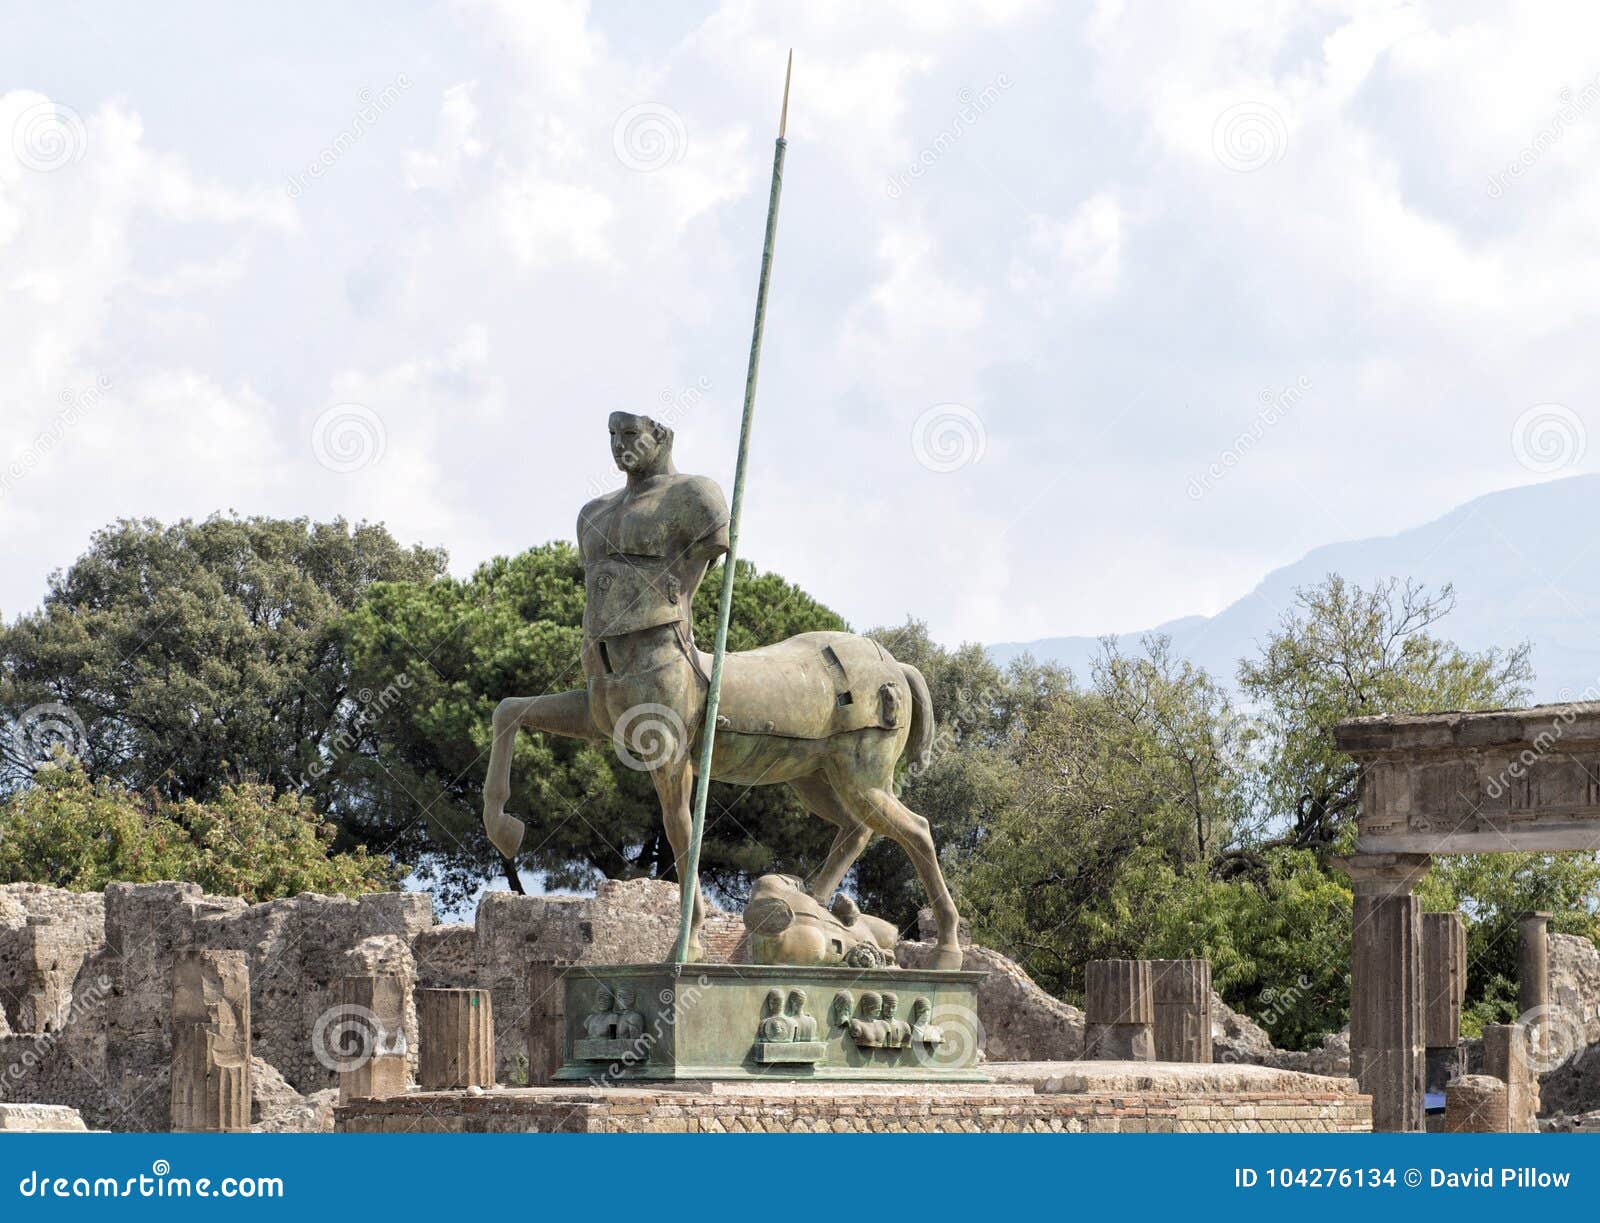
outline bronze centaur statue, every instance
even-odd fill
[[[614,412],[609,421],[613,458],[626,477],[626,487],[587,503],[576,529],[587,582],[582,657],[587,686],[563,693],[504,699],[494,711],[492,751],[484,793],[484,829],[498,850],[510,858],[521,844],[525,824],[506,812],[513,739],[522,728],[576,738],[611,738],[624,763],[649,772],[661,804],[665,830],[681,874],[690,838],[694,768],[702,727],[711,656],[697,649],[691,635],[692,600],[709,567],[728,547],[728,511],[720,488],[709,478],[678,474],[671,461],[672,430],[647,417]],[[711,776],[741,785],[789,784],[809,811],[839,828],[829,855],[811,882],[811,896],[826,905],[874,834],[886,835],[906,850],[933,905],[939,933],[933,968],[959,969],[958,915],[941,870],[927,820],[910,810],[893,792],[894,765],[910,746],[913,761],[926,760],[934,739],[934,714],[924,677],[870,639],[843,632],[810,632],[776,644],[726,656]],[[694,896],[690,959],[702,958],[703,896]]]

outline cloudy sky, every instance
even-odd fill
[[[1590,447],[1600,266],[1600,8],[1590,5],[1220,3],[1216,5],[535,3],[12,6],[0,57],[0,609],[14,615],[112,518],[238,512],[382,519],[402,538],[447,545],[455,570],[571,532],[578,504],[613,483],[603,427],[617,407],[666,416],[679,431],[679,467],[730,480],[784,51],[796,49],[788,164],[747,505],[744,555],[797,581],[861,626],[918,614],[949,642],[1121,630],[1220,607],[1311,546],[1413,526],[1485,491],[1597,469]]]

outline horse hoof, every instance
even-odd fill
[[[939,945],[935,947],[929,967],[935,970],[959,970],[962,966],[964,957],[961,948],[957,945]]]
[[[496,849],[506,858],[513,858],[517,852],[524,837],[525,825],[521,820],[502,812],[497,814],[485,814],[484,825],[487,836]]]

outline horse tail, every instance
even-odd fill
[[[904,663],[900,665],[911,691],[912,701],[910,734],[908,739],[909,763],[914,770],[920,771],[930,764],[935,735],[935,720],[931,694],[922,673],[914,666]]]

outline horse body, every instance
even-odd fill
[[[892,787],[896,763],[910,746],[915,761],[931,749],[935,721],[924,677],[870,639],[839,632],[804,633],[764,648],[726,655],[711,765],[712,778],[742,785],[789,784],[809,811],[839,828],[827,860],[808,882],[812,896],[826,905],[874,834],[887,835],[906,848],[933,903],[940,933],[933,967],[960,967],[956,910],[943,879],[927,822],[900,802]],[[611,739],[624,763],[649,772],[662,805],[665,830],[681,865],[690,835],[693,774],[702,733],[711,657],[693,648],[683,625],[665,625],[584,644],[585,688],[544,697],[508,698],[497,707],[483,820],[491,839],[509,857],[521,840],[522,824],[502,810],[509,793],[510,743],[520,727],[577,737]],[[697,958],[704,900],[696,894],[690,958]]]

